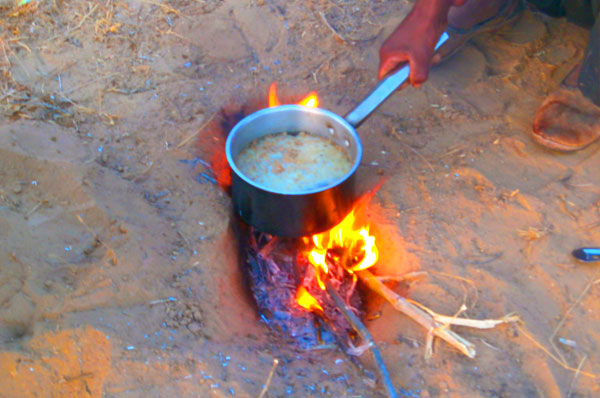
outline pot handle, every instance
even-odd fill
[[[408,79],[410,69],[408,63],[395,72],[381,80],[366,98],[344,117],[353,127],[357,127],[380,105],[396,90]],[[449,39],[448,33],[444,32],[436,45],[434,51],[436,50]]]

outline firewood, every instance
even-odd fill
[[[370,289],[385,299],[397,310],[405,314],[423,327],[430,333],[444,340],[470,358],[474,358],[476,354],[475,346],[470,342],[460,336],[448,328],[448,325],[435,320],[433,316],[416,305],[408,301],[403,297],[399,295],[379,281],[371,272],[367,270],[355,272],[360,280]]]
[[[396,392],[386,367],[379,350],[375,342],[367,328],[347,305],[345,301],[341,297],[336,290],[331,284],[329,280],[325,280],[326,291],[333,300],[344,316],[360,336],[365,343],[368,344],[372,352],[383,383],[390,398],[396,398],[397,396]]]

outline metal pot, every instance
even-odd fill
[[[355,203],[354,174],[361,161],[362,153],[362,144],[355,129],[382,103],[409,78],[409,67],[407,65],[381,81],[365,99],[344,118],[328,110],[297,105],[285,105],[264,109],[249,115],[236,124],[229,134],[226,144],[226,156],[232,171],[232,196],[234,211],[247,223],[261,231],[282,237],[299,237],[311,235],[330,229],[341,221],[350,211]],[[270,134],[285,132],[292,133],[302,131],[326,137],[347,150],[348,155],[353,164],[348,173],[330,184],[313,190],[298,192],[278,192],[267,188],[253,181],[240,172],[235,162],[236,157],[243,148],[255,139]],[[444,33],[437,44],[436,49],[447,40],[448,36]]]

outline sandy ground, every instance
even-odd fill
[[[278,82],[282,96],[298,97],[312,90],[319,91],[323,107],[345,114],[375,85],[378,45],[410,9],[410,1],[155,0],[34,0],[19,9],[9,1],[0,1],[0,113],[0,397],[258,397],[275,357],[280,360],[268,390],[268,397],[372,397],[384,394],[338,350],[301,351],[270,330],[260,320],[242,279],[230,226],[230,198],[200,173],[210,173],[197,158],[208,161],[211,149],[193,136],[221,107],[265,96],[270,82]],[[383,227],[394,230],[399,238],[382,248],[388,258],[404,259],[430,276],[411,285],[408,296],[444,314],[454,315],[465,301],[469,317],[483,319],[518,313],[524,323],[484,331],[454,328],[478,347],[475,360],[436,340],[434,357],[424,360],[425,332],[386,304],[375,308],[365,319],[379,345],[401,397],[599,397],[600,289],[598,266],[575,263],[569,254],[574,248],[600,243],[600,184],[598,144],[574,154],[551,153],[533,142],[529,133],[535,109],[581,57],[588,33],[568,23],[528,12],[515,27],[478,38],[434,72],[426,86],[399,91],[359,129],[366,152],[359,176],[366,181],[382,173],[388,178],[372,203],[386,214]],[[368,353],[359,359],[367,369],[375,369]]]

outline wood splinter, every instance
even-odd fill
[[[508,315],[501,319],[495,320],[477,320],[445,316],[436,313],[422,306],[414,304],[396,293],[385,285],[368,270],[356,271],[356,274],[363,283],[370,289],[379,295],[387,301],[397,310],[408,316],[423,327],[428,331],[428,337],[426,347],[426,357],[432,356],[431,346],[434,336],[442,339],[459,350],[462,353],[470,358],[474,358],[476,354],[475,346],[470,342],[448,328],[451,325],[457,325],[483,329],[492,328],[500,324],[519,321],[519,318],[515,315]]]

